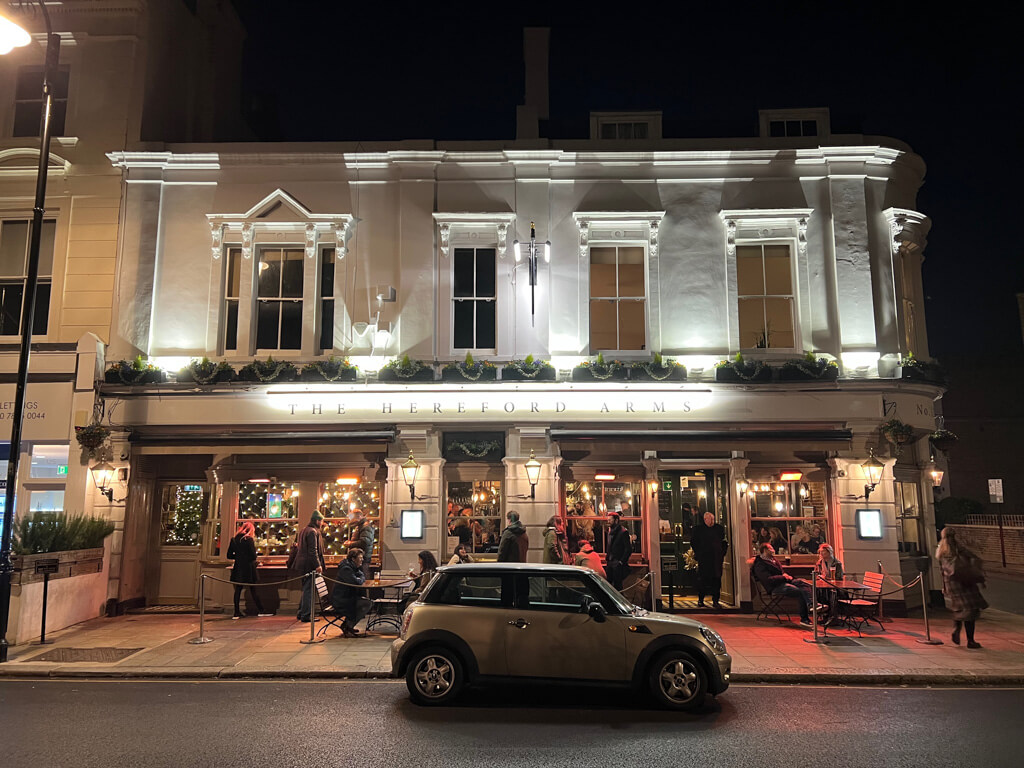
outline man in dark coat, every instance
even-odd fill
[[[710,594],[714,609],[719,609],[720,594],[723,563],[728,547],[723,526],[715,522],[714,516],[710,511],[704,514],[703,523],[695,529],[692,535],[691,543],[698,566],[698,607],[704,607],[705,596]]]
[[[753,577],[760,583],[769,594],[785,594],[798,598],[801,619],[800,624],[805,627],[811,627],[809,607],[812,597],[811,586],[801,579],[795,579],[784,571],[782,567],[775,558],[775,550],[770,544],[764,543],[759,546],[758,553],[751,568]]]
[[[371,606],[371,602],[358,587],[365,583],[365,575],[362,567],[365,555],[362,549],[354,547],[349,549],[346,558],[339,564],[336,579],[339,583],[334,586],[331,596],[331,601],[337,615],[345,617],[342,623],[342,632],[345,637],[357,637],[362,635],[356,628],[356,624],[364,617]]]
[[[607,534],[606,569],[608,579],[616,590],[622,590],[625,577],[629,574],[629,559],[632,553],[632,543],[629,531],[621,523],[619,511],[612,510],[608,513],[609,527]]]
[[[519,514],[511,510],[507,515],[508,525],[503,531],[499,541],[497,562],[526,562],[529,545],[529,539],[525,526],[521,523]]]
[[[298,547],[294,564],[294,568],[298,573],[303,574],[301,598],[297,616],[298,620],[309,623],[311,616],[313,583],[311,578],[306,575],[312,572],[322,574],[325,569],[325,564],[320,530],[324,517],[320,512],[316,510],[311,517],[309,525],[302,529],[297,538]]]
[[[364,552],[363,571],[365,577],[370,578],[370,567],[376,533],[372,520],[366,518],[362,510],[356,509],[354,513],[355,530],[344,544],[349,549],[355,547],[360,549]]]

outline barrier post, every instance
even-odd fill
[[[300,644],[314,644],[323,642],[327,638],[316,639],[315,633],[316,615],[316,608],[319,596],[315,596],[315,580],[317,573],[314,571],[309,574],[308,582],[310,602],[310,638],[307,640],[300,640]]]
[[[828,644],[829,641],[827,635],[818,636],[818,612],[817,608],[818,604],[817,597],[817,581],[819,576],[816,569],[812,572],[812,616],[813,638],[804,638],[804,642],[819,644]]]
[[[198,637],[190,639],[187,643],[191,644],[203,644],[212,642],[212,638],[205,637],[205,586],[206,574],[201,574],[199,597],[200,624]]]
[[[884,617],[884,600],[882,594],[884,593],[884,589],[880,589],[878,604],[878,622],[891,622],[893,619]],[[887,575],[880,559],[877,562],[880,574],[884,576]],[[884,577],[883,579],[883,585],[884,583]]]
[[[917,638],[917,642],[922,644],[933,645],[942,645],[943,641],[931,638],[930,630],[930,626],[927,607],[927,593],[925,585],[925,571],[919,572],[919,578],[921,586],[922,604],[926,633],[926,639]]]

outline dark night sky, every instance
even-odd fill
[[[1020,215],[1021,154],[1024,143],[1017,104],[1022,94],[1020,41],[1011,38],[1018,23],[972,4],[959,6],[961,16],[940,11],[943,5],[827,2],[676,4],[621,3],[610,13],[604,4],[552,3],[535,9],[527,3],[455,5],[354,4],[307,0],[234,0],[248,29],[243,100],[261,139],[278,140],[512,139],[515,133],[515,108],[523,96],[522,27],[551,26],[550,94],[552,135],[586,137],[589,110],[662,109],[667,137],[756,136],[758,108],[829,106],[833,132],[892,136],[910,144],[929,166],[917,207],[933,219],[925,263],[926,308],[932,353],[949,363],[964,355],[1023,355],[1015,292],[1024,290],[1024,261],[1015,231]]]

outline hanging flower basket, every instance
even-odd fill
[[[205,357],[200,360],[193,359],[177,373],[177,379],[179,383],[194,383],[202,385],[233,381],[237,377],[234,370],[227,362],[214,362]]]
[[[929,435],[929,439],[932,445],[937,449],[945,453],[957,443],[959,438],[956,434],[949,430],[943,429],[939,429]]]
[[[130,386],[163,383],[166,379],[165,372],[160,368],[147,362],[140,355],[132,361],[122,360],[114,364],[105,372],[104,381],[109,384],[126,385]]]
[[[888,442],[896,446],[902,446],[912,441],[914,436],[912,427],[897,419],[893,418],[882,423],[879,428],[882,435]]]
[[[837,364],[824,358],[815,358],[809,352],[807,357],[799,359],[785,361],[778,371],[778,381],[834,381],[838,379],[839,369]]]
[[[336,359],[332,356],[327,359],[306,364],[301,370],[300,377],[302,381],[313,382],[344,382],[355,381],[358,375],[358,367],[350,364],[347,358]]]
[[[416,360],[411,360],[407,354],[400,359],[393,360],[379,370],[378,377],[379,381],[400,382],[434,381],[434,371],[432,365]]]
[[[80,446],[91,456],[95,454],[97,450],[105,444],[111,433],[110,429],[98,423],[94,423],[87,426],[81,427],[75,427],[75,437]]]
[[[629,368],[623,365],[620,361],[614,360],[606,363],[600,352],[595,360],[584,362],[572,370],[572,381],[592,381],[625,380],[629,374]]]
[[[687,377],[687,370],[683,365],[671,360],[663,360],[660,354],[655,354],[654,359],[648,362],[634,362],[630,368],[629,375],[630,380],[647,381],[685,381]]]
[[[442,380],[446,382],[461,383],[470,383],[482,381],[495,381],[497,377],[497,369],[492,363],[485,361],[471,361],[467,362],[461,362],[449,363],[442,368]]]
[[[508,381],[555,381],[557,371],[548,360],[535,360],[531,354],[522,360],[513,360],[503,366],[500,379]]]
[[[723,360],[716,364],[715,371],[716,382],[729,383],[761,383],[770,381],[772,377],[772,369],[761,361],[756,360],[748,362],[743,359],[741,354],[737,354],[733,360]]]
[[[268,383],[295,381],[298,376],[298,370],[293,363],[286,361],[274,361],[271,356],[265,361],[254,360],[240,369],[238,375],[240,380],[249,382]]]

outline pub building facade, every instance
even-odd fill
[[[531,560],[540,561],[546,522],[563,517],[570,546],[587,537],[604,553],[609,511],[618,510],[634,538],[633,576],[635,599],[677,610],[693,607],[696,578],[689,539],[706,511],[725,527],[730,547],[724,564],[722,603],[743,610],[752,605],[749,563],[759,540],[771,539],[796,575],[808,573],[808,539],[830,541],[849,571],[913,575],[935,543],[927,436],[935,427],[942,386],[901,376],[905,357],[927,360],[920,271],[929,221],[914,208],[925,165],[908,147],[888,138],[831,135],[826,110],[762,113],[762,136],[745,140],[665,140],[653,132],[640,143],[589,140],[507,145],[413,141],[391,145],[299,144],[174,145],[109,155],[124,180],[118,285],[107,363],[142,355],[171,373],[161,384],[105,383],[99,389],[128,473],[122,561],[110,586],[120,605],[196,602],[200,573],[225,576],[227,542],[242,519],[255,523],[262,582],[280,581],[290,542],[316,509],[326,515],[325,544],[332,564],[342,557],[356,517],[369,516],[379,531],[371,561],[384,579],[403,576],[426,549],[444,564],[461,541],[477,559],[494,559],[506,512],[518,510],[529,532]],[[203,357],[239,368],[261,361],[247,383],[174,372]],[[815,138],[771,139],[771,121],[794,116],[816,122]],[[886,441],[879,426],[895,417],[913,430],[899,446]],[[291,609],[294,589],[266,586],[265,603]],[[864,463],[873,455],[885,465],[881,479],[867,494]],[[475,362],[464,375],[450,368],[470,353]],[[228,589],[212,585],[211,599],[228,604]],[[338,370],[345,357],[359,373]],[[306,372],[293,378],[286,362]]]

